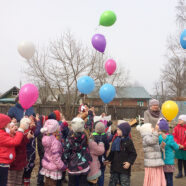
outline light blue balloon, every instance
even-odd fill
[[[99,92],[100,98],[101,98],[103,102],[107,104],[113,100],[116,94],[116,92],[115,87],[110,84],[105,84],[100,88]]]
[[[186,28],[181,34],[180,39],[180,43],[183,49],[186,49]]]
[[[94,80],[90,77],[88,76],[83,76],[79,78],[77,82],[77,87],[80,92],[84,94],[89,94],[94,90],[95,86]]]

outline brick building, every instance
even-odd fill
[[[151,97],[144,87],[115,87],[116,89],[116,95],[113,101],[108,104],[111,105],[124,107],[131,106],[137,107],[136,106],[148,107],[148,102]],[[94,91],[91,94],[87,95],[86,99],[85,100],[89,105],[100,106],[104,104],[100,98],[99,95],[99,89],[97,86]]]

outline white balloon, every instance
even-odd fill
[[[35,51],[35,47],[33,43],[28,41],[25,41],[21,42],[18,46],[18,51],[20,55],[28,60],[34,56]]]

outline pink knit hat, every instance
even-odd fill
[[[50,133],[48,134],[52,133],[57,132],[55,131],[59,128],[59,124],[58,121],[57,121],[53,119],[48,119],[45,123],[43,128],[41,128],[41,133]]]

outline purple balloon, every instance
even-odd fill
[[[104,36],[105,35],[99,34],[95,34],[92,38],[92,44],[94,48],[100,52],[104,53],[103,52],[105,51],[106,45],[106,40]]]

